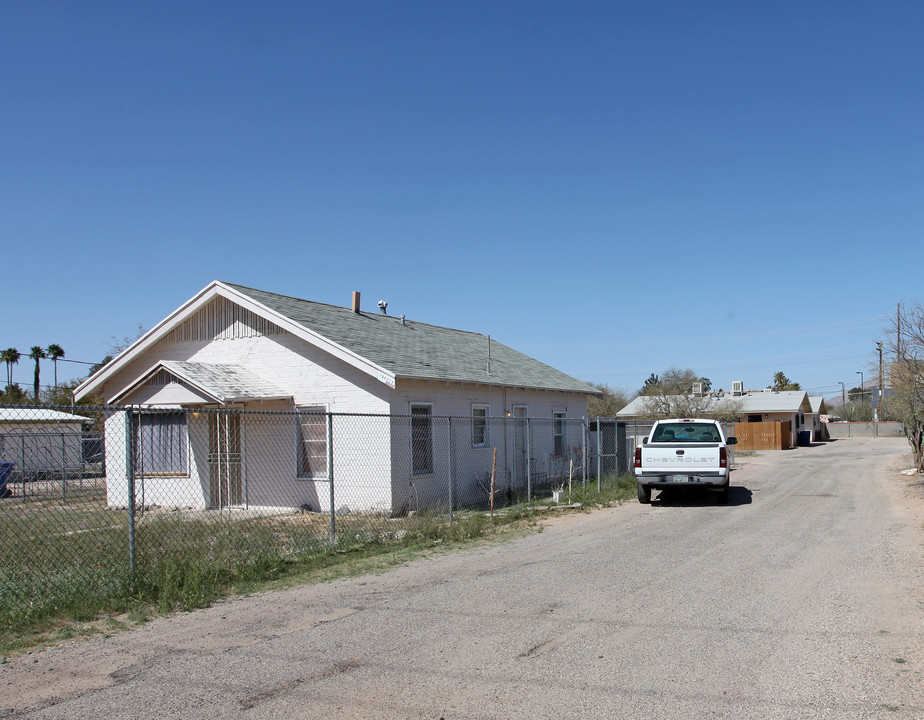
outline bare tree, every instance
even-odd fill
[[[919,472],[924,472],[924,306],[916,302],[909,310],[901,306],[884,344],[884,349],[893,359],[889,371],[893,393],[883,408],[887,414],[902,421],[905,433],[912,448],[916,466]]]
[[[614,417],[618,411],[625,407],[634,397],[624,389],[616,388],[601,383],[592,385],[603,394],[600,396],[592,396],[588,401],[587,413],[589,417]]]

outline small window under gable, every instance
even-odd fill
[[[296,414],[297,422],[296,442],[297,458],[297,479],[328,479],[328,450],[329,444],[327,411],[326,407],[299,407]]]
[[[488,418],[490,413],[489,405],[483,404],[472,404],[472,448],[484,448],[490,443],[489,434]]]
[[[553,442],[554,446],[553,453],[556,457],[562,456],[566,447],[566,412],[557,411],[553,413]]]
[[[411,439],[412,475],[425,475],[432,474],[434,469],[433,450],[432,404],[411,404]]]

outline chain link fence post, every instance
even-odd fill
[[[531,506],[532,502],[532,434],[530,418],[526,417],[526,445],[527,455],[526,459],[527,475],[527,505]]]
[[[597,429],[596,437],[597,443],[597,491],[600,492],[602,488],[602,443],[601,443],[603,431],[602,417],[596,417]]]
[[[447,417],[448,449],[448,479],[449,501],[449,520],[450,524],[454,524],[454,510],[455,502],[453,464],[454,446],[454,438],[452,428],[452,417]]]
[[[135,588],[136,562],[135,553],[136,547],[135,508],[135,490],[134,463],[135,451],[131,409],[123,411],[124,417],[125,439],[125,458],[127,490],[128,530],[129,580],[129,592],[134,594]]]
[[[335,499],[334,476],[334,454],[333,447],[334,443],[333,430],[333,413],[327,411],[327,434],[328,440],[327,465],[329,486],[330,518],[330,522],[331,544],[333,548],[336,544],[336,518]]]

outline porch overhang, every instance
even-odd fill
[[[209,403],[224,405],[238,402],[290,400],[292,396],[244,367],[237,365],[164,360],[157,363],[132,384],[109,401],[115,404],[122,404],[130,398],[133,404],[178,405]]]

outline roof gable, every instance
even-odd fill
[[[76,389],[78,399],[91,393],[160,340],[175,341],[214,339],[227,332],[263,334],[288,332],[357,368],[393,388],[398,378],[467,382],[591,394],[598,394],[596,389],[549,366],[480,334],[421,323],[376,313],[368,313],[216,281],[212,283],[156,326],[100,371]],[[207,310],[213,306],[219,309],[215,319],[209,319]]]

